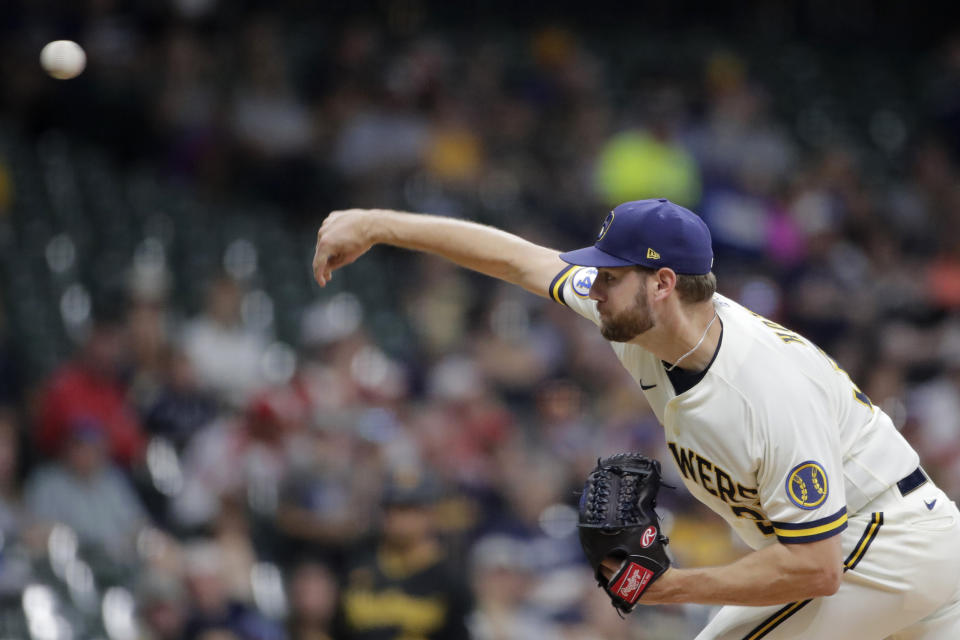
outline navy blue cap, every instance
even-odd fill
[[[711,236],[708,228],[701,218],[689,210],[664,199],[650,199],[622,203],[608,214],[593,246],[559,254],[560,258],[570,264],[595,267],[615,267],[639,265],[654,269],[668,267],[680,275],[702,275],[711,272],[713,260]]]

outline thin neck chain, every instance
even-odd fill
[[[715,311],[714,315],[706,327],[700,338],[694,346],[694,347],[687,352],[675,361],[676,362],[665,370],[668,372],[673,371],[679,364],[682,361],[696,351],[701,345],[705,339],[711,327],[718,316],[717,312]]]

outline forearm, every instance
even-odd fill
[[[759,606],[785,603],[833,594],[838,587],[842,572],[839,554],[835,554],[832,545],[822,545],[822,554],[812,553],[798,545],[791,546],[776,544],[754,552],[726,566],[685,569],[670,569],[644,593],[641,603],[651,604],[688,603]]]
[[[532,292],[546,296],[550,280],[566,265],[559,259],[557,251],[540,246],[499,229],[467,221],[444,217],[377,209],[334,212],[324,222],[319,232],[315,270],[322,285],[329,272],[351,262],[373,244],[384,244],[434,254],[467,268],[523,287]]]
[[[519,284],[526,276],[525,265],[538,259],[545,260],[555,259],[557,253],[499,229],[465,220],[384,210],[374,210],[377,221],[374,237],[376,241],[404,248],[436,254],[457,264],[485,274]]]

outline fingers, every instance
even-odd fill
[[[326,257],[324,257],[318,261],[315,257],[314,264],[314,275],[315,279],[320,286],[323,287],[332,280],[332,274],[333,270],[329,264]]]
[[[313,271],[316,282],[322,287],[328,283],[332,277],[332,269],[330,265],[330,257],[328,249],[322,245],[319,239],[313,261]]]
[[[312,265],[315,279],[320,286],[325,286],[327,279],[326,274],[328,273],[327,264],[329,256],[325,248],[322,247],[322,240],[318,233],[318,238]]]
[[[342,261],[338,254],[331,255],[328,248],[318,242],[318,244],[313,261],[313,269],[314,277],[318,284],[322,287],[332,280],[333,271],[339,266]]]
[[[314,258],[313,259],[313,271],[315,279],[321,287],[325,286],[330,280],[332,276],[332,269],[330,265],[331,252],[324,239],[324,229],[327,225],[328,217],[318,231]]]
[[[329,279],[328,277],[329,271],[325,269],[321,268],[316,268],[314,271],[314,277],[319,286],[325,287]]]
[[[314,278],[321,287],[325,286],[332,278],[333,271],[353,261],[368,249],[371,244],[364,242],[359,216],[360,210],[332,211],[323,222],[318,231],[313,266]]]

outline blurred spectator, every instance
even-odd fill
[[[576,477],[586,477],[586,473],[593,468],[597,454],[596,439],[585,413],[584,389],[570,380],[559,379],[546,382],[536,392],[536,413],[539,444],[547,449],[554,457],[582,473],[576,473]]]
[[[526,401],[538,381],[542,380],[560,365],[561,340],[553,326],[541,320],[533,309],[534,300],[515,288],[500,287],[487,303],[489,307],[488,319],[474,331],[473,344],[474,357],[485,378],[501,394],[517,403]]]
[[[475,544],[471,556],[471,569],[474,592],[476,596],[476,608],[469,617],[470,637],[474,640],[525,640],[530,638],[545,637],[555,638],[562,637],[560,630],[530,602],[530,598],[536,579],[525,544],[513,538],[502,536],[490,536],[480,540]]]
[[[281,629],[244,602],[231,598],[225,576],[231,569],[220,547],[210,540],[196,540],[187,545],[185,552],[186,581],[190,600],[190,611],[183,636],[184,640],[198,640],[209,637],[214,633],[229,633],[241,640],[281,640],[285,637]]]
[[[426,150],[424,163],[427,170],[440,181],[457,186],[466,186],[477,179],[483,166],[482,141],[469,126],[469,112],[466,105],[456,100],[450,100],[441,104],[434,119],[429,144]]]
[[[490,387],[474,360],[466,356],[452,355],[438,362],[431,370],[427,383],[429,397],[432,401],[413,423],[414,433],[425,462],[445,480],[457,484],[479,487],[489,484],[495,475],[495,455],[509,440],[514,431],[514,417]]]
[[[95,421],[102,432],[109,455],[115,462],[128,467],[142,456],[144,441],[142,428],[125,397],[125,389],[119,377],[127,346],[122,326],[114,318],[100,318],[95,321],[74,359],[57,370],[46,384],[41,400],[35,441],[38,448],[45,456],[54,457],[59,455],[62,444],[70,440],[70,432],[74,424],[83,421]]]
[[[243,292],[240,282],[221,274],[208,287],[204,312],[187,322],[182,330],[182,344],[203,387],[217,394],[219,398],[235,406],[242,406],[252,392],[264,383],[260,362],[267,344],[262,336],[248,330],[242,322],[241,311]]]
[[[304,310],[301,320],[300,340],[303,346],[304,362],[298,369],[291,384],[315,412],[320,414],[329,410],[335,413],[343,409],[364,406],[389,406],[404,399],[409,389],[404,368],[377,345],[363,326],[363,309],[356,295],[344,291],[328,299],[318,300]]]
[[[134,593],[137,604],[138,623],[141,630],[140,640],[182,640],[187,617],[188,603],[186,591],[180,577],[171,573],[152,570],[140,576]]]
[[[332,640],[331,628],[338,601],[338,587],[335,577],[325,565],[309,560],[297,562],[292,568],[288,584],[290,611],[287,622],[288,637],[292,640]]]
[[[212,536],[211,541],[218,549],[222,562],[221,579],[227,594],[230,599],[246,602],[252,601],[251,575],[257,558],[253,545],[253,532],[245,504],[236,496],[227,495],[221,498],[218,515],[212,526]]]
[[[475,304],[477,293],[468,283],[468,275],[448,262],[428,256],[422,256],[415,265],[416,275],[413,279],[415,286],[410,287],[405,298],[405,311],[417,336],[419,350],[431,359],[440,358],[462,347],[468,336],[471,305]]]
[[[787,132],[769,114],[769,98],[760,88],[748,80],[745,60],[730,51],[717,51],[706,58],[704,68],[704,85],[709,111],[700,123],[696,125],[688,138],[704,175],[704,181],[714,186],[729,187],[736,185],[752,193],[765,196],[771,195],[774,188],[786,178],[796,163],[796,150]]]
[[[152,401],[144,410],[144,423],[150,434],[168,439],[177,449],[182,451],[193,436],[218,416],[218,407],[213,397],[200,388],[191,361],[183,352],[175,349],[168,349],[164,355],[163,372],[163,383],[156,393]]]
[[[612,206],[625,201],[661,197],[685,206],[694,207],[700,201],[701,189],[699,169],[691,154],[677,140],[675,119],[683,112],[680,97],[673,89],[665,88],[644,97],[647,120],[647,126],[640,129],[629,129],[612,136],[604,146],[597,161],[597,189],[605,204]]]
[[[185,485],[173,502],[173,515],[180,525],[189,528],[209,527],[218,516],[223,498],[248,505],[262,515],[272,516],[277,506],[281,484],[285,475],[288,462],[299,448],[299,440],[294,436],[303,430],[305,416],[302,400],[288,388],[264,391],[253,399],[242,414],[235,416],[223,416],[208,425],[192,438],[184,454],[183,472]]]
[[[343,640],[398,640],[413,636],[429,640],[467,638],[466,617],[472,606],[467,586],[460,573],[452,570],[435,533],[436,527],[432,507],[438,496],[438,486],[414,468],[397,473],[385,489],[381,538],[375,546],[352,556],[343,592],[340,613],[340,627],[333,636]]]
[[[527,596],[532,605],[556,621],[575,614],[580,593],[584,559],[576,533],[576,511],[570,504],[583,484],[579,478],[571,480],[571,469],[557,464],[553,458],[534,448],[515,446],[503,450],[497,460],[499,465],[496,477],[500,494],[506,497],[505,509],[487,520],[483,533],[508,537],[522,543],[526,547],[525,558],[533,575]]]
[[[372,104],[358,104],[341,128],[333,150],[335,166],[343,175],[359,184],[380,172],[382,176],[394,176],[415,167],[422,157],[429,143],[428,123],[421,115],[414,112]]]
[[[662,637],[650,632],[645,620],[637,623],[637,616],[645,617],[646,610],[640,610],[626,622],[618,616],[610,605],[609,598],[600,588],[587,590],[582,604],[585,620],[581,628],[575,628],[568,633],[571,640],[631,640]],[[687,637],[679,635],[669,637]]]
[[[35,469],[28,478],[25,490],[25,503],[30,512],[40,521],[50,524],[62,523],[76,531],[81,543],[89,547],[96,553],[117,562],[130,564],[134,557],[135,540],[138,533],[147,522],[146,511],[124,475],[107,457],[107,430],[96,418],[76,416],[68,423],[59,452],[58,458]]]
[[[316,171],[311,158],[315,134],[313,116],[308,107],[299,100],[289,81],[282,45],[280,17],[264,12],[252,15],[244,28],[245,69],[235,90],[228,115],[231,134],[241,151],[239,182],[255,189],[262,195],[288,206],[299,207],[310,203],[309,198]]]
[[[134,300],[129,306],[126,313],[127,366],[130,370],[129,397],[134,408],[141,412],[154,400],[163,384],[165,375],[165,355],[170,346],[167,325],[167,309],[161,302],[142,300]]]
[[[362,439],[351,432],[359,416],[349,416],[343,426],[326,425],[315,428],[299,448],[283,484],[276,522],[282,543],[277,546],[286,557],[308,554],[322,559],[336,569],[341,569],[345,553],[359,540],[369,537],[374,527],[383,475],[381,453],[376,444]]]

